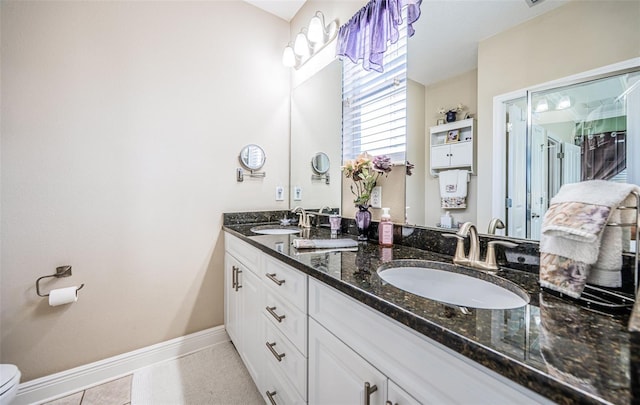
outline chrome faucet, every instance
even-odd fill
[[[505,225],[501,219],[497,218],[493,218],[490,223],[488,229],[488,234],[495,234],[496,229],[504,229]]]
[[[331,214],[332,210],[331,207],[327,206],[324,206],[318,211],[321,215],[326,209],[327,213]]]
[[[494,273],[498,271],[497,261],[495,255],[495,245],[500,245],[513,248],[518,245],[511,242],[497,240],[489,242],[485,261],[480,261],[480,254],[479,239],[476,227],[470,222],[465,222],[460,228],[456,234],[443,234],[444,237],[450,238],[454,237],[458,239],[456,249],[452,263],[459,265],[464,265],[486,271],[490,273]],[[467,236],[469,236],[470,244],[468,256],[465,253],[464,242]]]

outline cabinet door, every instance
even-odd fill
[[[313,319],[309,317],[309,405],[342,405],[384,404],[387,396],[387,382],[386,377]],[[368,385],[368,395],[366,385]]]
[[[473,146],[472,142],[461,142],[463,143],[450,144],[450,166],[452,167],[471,166],[473,157]]]
[[[442,145],[438,146],[433,146],[431,149],[431,167],[436,168],[449,167],[450,163],[450,145]]]
[[[242,302],[241,306],[242,310],[240,319],[242,344],[239,350],[247,368],[257,386],[261,386],[258,380],[262,374],[263,352],[263,324],[264,320],[261,314],[260,308],[263,301],[262,296],[262,284],[260,278],[251,271],[243,271],[238,278],[240,295]]]
[[[388,382],[388,399],[385,405],[422,405],[417,400],[396,384],[390,380]]]
[[[225,253],[225,260],[224,285],[224,297],[225,305],[224,318],[226,331],[239,352],[242,344],[240,341],[241,331],[240,332],[241,309],[240,290],[236,288],[236,279],[238,272],[242,272],[242,266],[231,254]]]

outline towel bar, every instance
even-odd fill
[[[65,266],[61,266],[56,268],[56,274],[39,277],[36,281],[36,291],[38,296],[43,297],[48,297],[50,294],[41,294],[40,290],[39,283],[42,279],[53,277],[59,278],[64,277],[68,277],[72,275],[72,266],[67,265]],[[76,290],[76,292],[85,287],[83,282]]]

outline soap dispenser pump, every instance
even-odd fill
[[[383,212],[381,216],[380,222],[378,227],[379,245],[384,246],[393,246],[393,225],[389,212],[390,208],[382,208]]]

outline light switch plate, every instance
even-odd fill
[[[377,186],[373,188],[371,195],[371,206],[374,208],[382,208],[382,188],[381,186]]]
[[[281,186],[276,186],[275,193],[275,200],[278,201],[284,201],[284,188]]]
[[[299,186],[295,186],[294,189],[294,198],[293,196],[294,201],[301,201],[302,199],[302,188]]]

